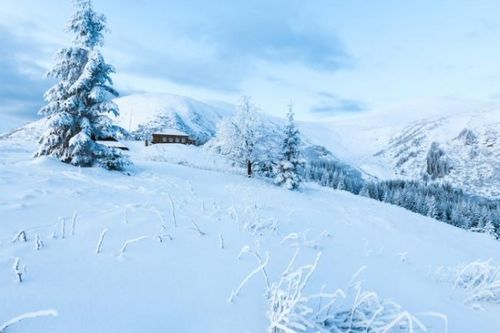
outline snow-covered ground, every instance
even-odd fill
[[[367,267],[359,276],[365,290],[377,292],[380,298],[392,300],[419,317],[431,332],[444,332],[444,322],[424,314],[431,311],[447,314],[450,333],[496,332],[500,326],[500,306],[481,302],[482,311],[464,303],[469,292],[454,286],[453,276],[445,278],[439,273],[476,260],[492,259],[495,264],[500,263],[500,243],[484,235],[470,233],[396,207],[349,194],[308,184],[300,192],[290,192],[261,180],[244,178],[226,162],[198,148],[177,145],[145,147],[139,143],[130,143],[132,160],[135,164],[132,176],[94,168],[81,170],[47,158],[32,160],[34,144],[21,138],[0,141],[0,327],[11,318],[27,312],[53,310],[59,315],[30,319],[12,325],[6,332],[236,332],[265,332],[269,324],[267,317],[266,281],[261,272],[251,277],[231,301],[227,301],[248,275],[259,266],[259,262],[249,249],[265,260],[267,252],[270,259],[265,269],[271,283],[277,281],[299,247],[298,264],[312,263],[318,253],[322,253],[317,269],[306,289],[310,293],[334,291],[347,286],[355,273],[362,267]],[[16,259],[26,267],[19,284],[13,267]],[[26,232],[27,242],[13,241],[21,230]],[[99,239],[105,229],[100,252],[96,254]],[[44,246],[36,251],[37,236]]]

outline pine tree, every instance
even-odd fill
[[[103,42],[103,35],[106,30],[106,19],[104,15],[97,13],[93,10],[91,0],[74,0],[76,11],[68,22],[67,31],[75,33],[73,46],[61,49],[57,54],[55,66],[47,73],[47,77],[57,79],[58,83],[48,90],[45,95],[47,105],[40,110],[40,114],[47,117],[47,128],[40,141],[39,148],[35,156],[53,156],[64,162],[77,166],[88,167],[96,165],[115,170],[122,170],[130,163],[119,151],[96,142],[100,138],[115,137],[124,131],[117,126],[113,125],[108,115],[118,115],[118,106],[110,100],[119,95],[112,85],[110,74],[114,73],[114,68],[106,63],[99,49]]]
[[[301,141],[299,131],[295,126],[294,119],[294,114],[292,106],[290,104],[287,116],[288,122],[284,129],[284,136],[281,153],[281,158],[277,165],[275,182],[277,185],[284,186],[290,190],[297,189],[302,181],[302,174],[304,163],[301,158],[300,145]]]

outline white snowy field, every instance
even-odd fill
[[[417,316],[427,326],[428,332],[446,332],[443,321],[421,313],[432,311],[447,315],[450,333],[497,332],[500,326],[500,306],[493,304],[464,304],[469,292],[455,287],[453,277],[444,278],[438,271],[451,270],[474,261],[492,259],[492,263],[500,263],[500,243],[484,235],[470,233],[396,207],[349,194],[308,184],[299,192],[291,192],[257,179],[248,179],[232,169],[227,172],[228,164],[198,148],[178,146],[150,147],[134,144],[130,153],[135,166],[133,176],[94,168],[81,170],[50,159],[32,160],[33,144],[3,139],[0,143],[0,330],[4,322],[23,313],[46,310],[55,310],[59,315],[24,320],[4,330],[11,333],[31,332],[222,332],[226,333],[265,332],[269,324],[267,317],[266,282],[261,272],[250,278],[230,303],[229,298],[248,274],[260,265],[250,251],[239,255],[245,247],[259,254],[263,261],[269,253],[269,261],[265,269],[271,283],[278,281],[297,248],[301,249],[298,258],[300,264],[312,263],[318,253],[322,253],[317,269],[306,289],[309,293],[345,288],[358,269],[366,267],[358,279],[363,281],[364,290],[377,292],[381,299],[390,299]],[[13,267],[16,257],[26,268],[22,283],[18,283]],[[95,252],[102,230],[106,230],[99,255]],[[27,241],[12,241],[20,231],[25,231]],[[37,234],[44,246],[36,251]],[[121,250],[128,240],[132,240],[121,255]]]

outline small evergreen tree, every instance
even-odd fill
[[[277,185],[284,186],[290,190],[297,189],[302,181],[302,174],[304,163],[301,157],[300,146],[300,136],[299,131],[295,126],[292,105],[290,105],[287,116],[288,122],[284,129],[284,138],[283,140],[280,159],[276,167],[276,173],[275,182]]]
[[[106,19],[104,15],[97,13],[93,10],[91,0],[75,0],[76,11],[68,23],[67,30],[75,34],[74,45],[60,50],[57,55],[55,66],[46,74],[50,78],[58,79],[58,83],[48,90],[44,96],[48,104],[40,110],[40,114],[47,117],[47,128],[40,140],[39,148],[35,156],[53,156],[64,162],[77,166],[88,167],[98,165],[109,169],[122,170],[130,163],[119,151],[96,142],[100,138],[116,137],[124,131],[117,126],[113,125],[108,115],[118,115],[118,106],[110,100],[119,95],[112,85],[110,74],[114,73],[114,68],[106,63],[98,48],[103,44],[103,34],[106,29]]]

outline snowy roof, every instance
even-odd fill
[[[167,135],[172,135],[185,136],[189,136],[186,133],[176,129],[164,129],[160,132],[156,132],[152,134]]]
[[[118,141],[109,141],[97,140],[96,142],[99,144],[101,144],[111,148],[128,149],[128,147],[122,143]]]

